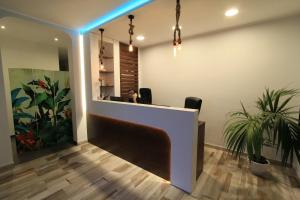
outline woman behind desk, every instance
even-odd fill
[[[127,101],[131,103],[137,103],[148,104],[152,104],[152,98],[151,89],[149,88],[142,88],[141,87],[140,92],[141,95],[137,94],[139,93],[133,89],[128,90],[128,94],[127,98],[111,96],[110,99],[112,101],[118,101],[125,102]]]
[[[128,98],[129,96],[128,100],[129,102],[134,103],[139,103],[140,101],[140,99],[138,95],[137,91],[136,91],[132,89],[131,88],[128,92]]]
[[[136,103],[140,103],[140,98],[138,97],[138,93],[132,89],[131,88],[128,92],[128,98],[121,97],[115,96],[110,96],[110,100],[112,101],[125,102]]]

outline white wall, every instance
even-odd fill
[[[14,37],[3,37],[0,39],[0,43],[2,51],[3,63],[4,67],[9,68],[23,68],[38,69],[55,70],[59,70],[58,50],[57,46],[41,43],[12,38]]]
[[[277,88],[285,87],[296,88],[300,88],[300,58],[299,54],[300,50],[300,27],[299,25],[300,17],[295,17],[236,29],[192,38],[183,40],[183,45],[182,49],[174,59],[173,55],[171,43],[158,45],[147,48],[141,50],[141,73],[142,87],[147,87],[152,88],[154,104],[159,104],[175,106],[183,106],[185,97],[190,96],[195,96],[203,99],[203,104],[199,119],[206,121],[206,143],[223,146],[223,131],[227,113],[235,110],[240,109],[240,99],[250,111],[255,111],[254,103],[258,96],[260,96],[266,87]],[[300,99],[298,99],[296,106],[300,104]]]
[[[51,70],[58,71],[59,69],[58,51],[58,47],[31,41],[27,41],[19,39],[16,39],[12,37],[1,37],[0,42],[0,46],[2,54],[3,72],[4,76],[5,88],[5,93],[6,101],[11,103],[10,91],[9,72],[8,68],[23,68],[36,69]],[[14,130],[12,114],[12,109],[10,103],[8,103],[7,107],[8,113],[7,115],[9,128],[9,134],[14,134]]]

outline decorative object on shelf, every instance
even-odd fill
[[[104,54],[105,47],[103,45],[103,34],[104,30],[105,29],[101,28],[99,30],[101,34],[100,49],[99,57],[100,61],[100,69],[103,70],[104,68],[103,58]]]
[[[129,52],[133,52],[133,48],[132,41],[133,43],[132,37],[134,34],[134,30],[133,32],[134,27],[133,22],[132,24],[134,17],[134,15],[129,15],[128,18],[130,19],[129,30],[129,38],[130,36],[129,41]]]
[[[231,113],[229,121],[227,123],[226,128],[224,133],[227,147],[233,154],[239,157],[247,150],[248,156],[250,163],[251,172],[257,175],[265,175],[268,170],[270,163],[266,158],[262,156],[262,150],[264,146],[274,147],[278,152],[280,152],[282,164],[285,166],[292,164],[294,155],[300,164],[300,128],[298,119],[294,117],[298,112],[293,106],[288,105],[299,92],[293,89],[286,89],[272,90],[266,89],[262,96],[256,102],[256,106],[258,109],[258,113],[254,114],[250,114],[245,108],[242,103],[242,111],[235,112]]]
[[[177,50],[181,50],[181,46],[182,42],[181,37],[181,27],[179,26],[179,22],[181,11],[181,7],[180,0],[176,0],[176,24],[174,30],[173,48],[174,56],[178,55],[177,54]]]

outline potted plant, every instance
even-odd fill
[[[258,175],[262,175],[268,170],[269,162],[266,158],[262,156],[262,151],[264,144],[276,148],[276,154],[280,152],[282,164],[286,167],[288,163],[293,163],[294,154],[300,163],[300,136],[299,119],[295,116],[299,113],[295,108],[288,105],[294,97],[298,94],[298,91],[293,89],[286,89],[272,90],[266,89],[261,98],[258,98],[256,104],[258,111],[256,114],[251,114],[247,111],[242,103],[242,111],[235,112],[231,113],[230,118],[226,124],[226,127],[224,132],[226,148],[232,152],[235,156],[239,157],[247,151],[247,153],[250,163],[250,168],[253,173]]]

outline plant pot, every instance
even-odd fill
[[[260,176],[262,176],[269,172],[270,168],[270,163],[267,159],[266,162],[268,163],[264,164],[253,161],[250,161],[250,169],[253,174]]]

